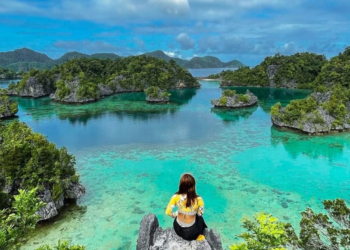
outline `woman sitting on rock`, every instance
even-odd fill
[[[197,195],[195,185],[195,178],[190,174],[183,174],[180,180],[179,189],[172,197],[166,209],[166,214],[171,217],[175,218],[173,224],[176,234],[186,240],[200,240],[204,239],[204,229],[207,227],[202,216],[204,212],[204,203],[202,198]],[[177,205],[178,211],[174,212],[175,205],[176,207]]]

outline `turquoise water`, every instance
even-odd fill
[[[203,68],[201,69],[188,69],[191,74],[195,77],[201,77],[208,76],[212,74],[217,74],[223,72],[221,71],[231,70],[235,70],[238,68]]]
[[[0,79],[0,88],[7,88],[10,83],[12,82],[16,82],[20,81],[18,79],[10,80]]]
[[[321,200],[339,197],[349,202],[350,166],[350,133],[313,137],[272,128],[269,114],[270,106],[280,100],[285,106],[291,99],[304,98],[308,93],[304,91],[260,88],[250,88],[259,98],[259,106],[242,110],[231,110],[213,109],[209,101],[222,95],[218,82],[201,82],[203,88],[196,90],[182,90],[172,91],[171,102],[166,105],[152,105],[145,102],[143,93],[114,95],[96,103],[78,106],[63,105],[50,102],[49,98],[33,99],[17,98],[20,107],[19,118],[35,130],[44,134],[59,146],[65,146],[76,156],[77,168],[88,193],[74,205],[68,206],[53,222],[39,226],[23,249],[33,249],[41,244],[51,244],[60,239],[66,239],[78,244],[86,245],[90,249],[135,249],[140,221],[146,213],[156,213],[162,227],[170,227],[173,221],[163,214],[168,201],[177,188],[180,175],[185,172],[192,172],[197,180],[197,191],[205,200],[205,219],[208,225],[220,232],[225,248],[239,239],[235,236],[241,232],[240,221],[243,215],[251,216],[260,211],[271,213],[283,220],[291,223],[297,228],[301,213],[308,205],[318,211],[322,210]],[[238,92],[245,92],[247,88],[236,88]]]

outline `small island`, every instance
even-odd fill
[[[9,118],[15,116],[18,111],[18,106],[17,102],[14,101],[9,99],[10,98],[6,95],[6,91],[2,90],[0,90],[0,119],[7,118]]]
[[[344,52],[332,58],[323,66],[321,71],[311,84],[314,88],[314,92],[306,98],[301,100],[293,100],[285,108],[279,103],[275,104],[271,109],[271,116],[272,122],[275,126],[279,127],[292,129],[312,135],[324,134],[334,132],[340,132],[350,130],[350,101],[349,76],[350,70],[349,66],[350,54],[350,46]]]
[[[163,90],[189,88],[197,88],[201,86],[196,79],[190,74],[188,70],[181,68],[175,61],[171,60],[167,62],[163,60],[147,56],[133,56],[125,58],[118,58],[114,60],[107,59],[83,58],[70,60],[49,70],[32,70],[27,73],[18,84],[10,84],[8,91],[9,95],[23,96],[36,98],[49,95],[52,100],[59,102],[71,104],[80,104],[97,101],[104,97],[118,93],[133,92],[141,92],[152,86],[157,87]]]
[[[331,91],[323,92],[315,92],[305,99],[293,101],[285,107],[282,107],[280,103],[275,104],[271,109],[271,116],[272,122],[276,127],[288,128],[296,130],[312,135],[326,134],[332,132],[338,132],[345,131],[350,129],[350,102],[348,97],[350,93],[350,91],[337,86],[332,88]]]
[[[327,61],[325,56],[312,53],[305,52],[303,53],[298,53],[288,56],[278,54],[266,57],[260,64],[254,67],[243,66],[235,70],[225,70],[218,74],[214,74],[207,77],[207,78],[220,80],[223,87],[230,86],[250,86],[263,87],[299,89],[312,88],[311,84],[316,78]]]
[[[151,86],[145,90],[146,96],[146,101],[152,103],[168,103],[170,99],[170,96],[171,94],[165,90],[161,90],[159,87]]]
[[[221,98],[211,100],[211,104],[215,106],[216,107],[235,108],[239,108],[250,107],[256,105],[258,101],[258,98],[252,93],[248,90],[247,90],[245,94],[237,94],[235,90],[231,90],[227,89],[223,91],[223,94]]]

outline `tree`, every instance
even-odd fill
[[[239,235],[246,242],[230,246],[232,250],[281,250],[285,249],[302,250],[350,250],[350,210],[347,206],[344,200],[337,199],[335,200],[325,200],[323,203],[328,215],[320,213],[316,215],[310,207],[301,213],[302,217],[300,224],[300,233],[298,238],[290,224],[282,222],[278,222],[276,218],[270,216],[264,213],[257,214],[253,220],[247,219],[243,219],[243,227],[248,231]]]
[[[45,245],[40,247],[37,249],[35,250],[84,250],[87,248],[84,246],[74,245],[70,246],[70,244],[66,241],[58,241],[58,245],[53,247],[49,245]]]
[[[5,209],[0,211],[0,249],[9,249],[18,247],[21,243],[21,241],[30,231],[34,229],[39,217],[36,213],[44,205],[36,195],[37,189],[33,189],[29,191],[23,190],[19,190],[19,194],[14,196],[15,201],[13,203],[11,209]]]

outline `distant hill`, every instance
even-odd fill
[[[75,52],[69,52],[65,54],[61,57],[57,59],[52,61],[53,63],[54,64],[59,65],[69,60],[76,58],[89,58],[106,59],[110,59],[114,60],[118,58],[120,58],[121,57],[117,55],[112,53],[98,53],[90,55],[73,51]]]
[[[0,52],[0,67],[10,69],[16,72],[23,71],[28,71],[33,68],[40,69],[48,69],[55,65],[59,65],[69,60],[76,58],[91,58],[106,59],[108,58],[114,60],[122,57],[112,53],[98,53],[90,55],[78,52],[69,52],[57,59],[52,59],[46,55],[27,48],[23,48],[7,52]],[[221,62],[218,58],[211,56],[199,57],[195,57],[188,61],[183,59],[170,57],[160,50],[149,52],[144,55],[150,56],[168,61],[172,59],[180,66],[186,68],[232,68],[245,66],[239,60],[235,60],[228,62]]]
[[[216,57],[211,56],[199,57],[195,57],[188,61],[183,59],[170,57],[160,50],[157,50],[157,51],[145,53],[145,55],[154,57],[162,59],[168,62],[171,58],[172,59],[177,62],[180,66],[187,68],[233,68],[245,66],[243,63],[237,60],[233,60],[225,63]]]
[[[32,50],[25,48],[21,48],[23,49],[18,49],[13,51],[5,52],[0,52],[0,67],[7,68],[16,71],[27,71],[31,68],[35,68],[42,69],[47,68],[48,66],[53,60],[46,55],[41,53],[36,52]]]

